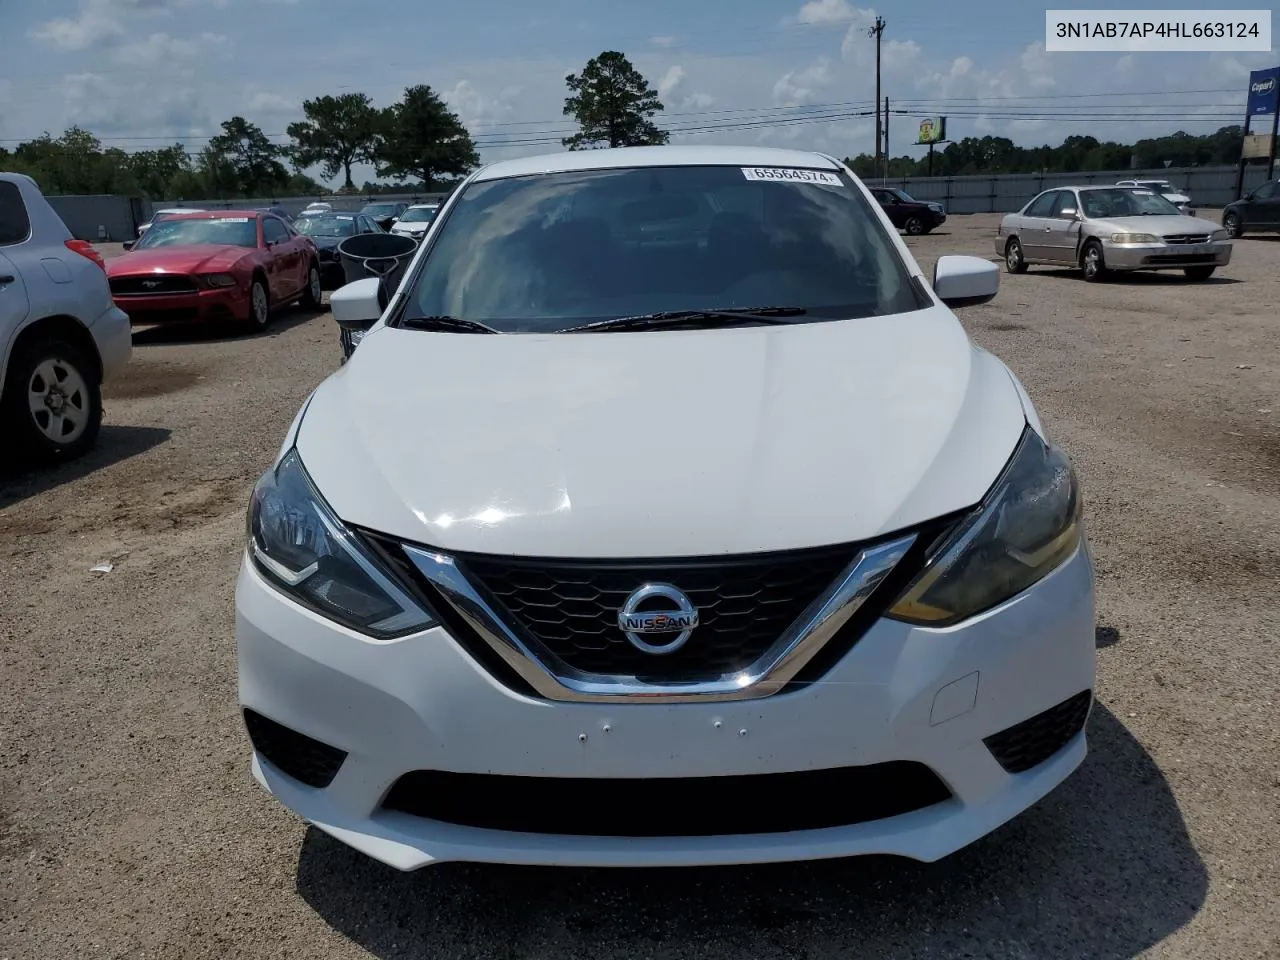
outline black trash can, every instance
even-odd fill
[[[385,295],[389,297],[394,294],[418,246],[418,242],[407,236],[392,234],[359,234],[345,239],[337,246],[337,253],[342,264],[346,283],[375,277],[384,280]]]

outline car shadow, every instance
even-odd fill
[[[95,446],[81,457],[66,463],[45,465],[32,463],[22,464],[6,463],[0,470],[0,510],[4,508],[143,453],[168,440],[172,431],[161,428],[103,424]]]
[[[1076,773],[1041,803],[979,842],[933,865],[885,856],[755,867],[628,870],[592,870],[445,864],[406,874],[384,867],[311,827],[301,848],[296,881],[300,895],[332,928],[378,958],[577,956],[594,958],[685,955],[711,958],[864,956],[877,958],[935,956],[1130,957],[1153,946],[1192,920],[1205,900],[1208,880],[1168,784],[1152,758],[1111,712],[1099,703],[1090,718],[1090,756]]]
[[[1214,276],[1202,281],[1192,281],[1176,271],[1159,272],[1134,271],[1119,273],[1110,273],[1103,278],[1103,283],[1139,286],[1148,285],[1158,286],[1177,285],[1186,285],[1199,287],[1236,284],[1244,282],[1230,277]],[[1026,275],[1051,277],[1059,279],[1069,279],[1081,283],[1085,282],[1081,270],[1068,268],[1034,268]]]
[[[1238,241],[1260,241],[1268,243],[1280,243],[1280,234],[1273,234],[1269,235],[1261,234],[1246,234],[1244,237],[1238,238]]]
[[[242,325],[220,321],[196,321],[164,325],[138,326],[133,329],[132,342],[135,347],[163,345],[206,344],[269,338],[328,314],[327,304],[318,310],[291,308],[273,315],[269,326],[263,331],[253,331]]]

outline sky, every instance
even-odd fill
[[[875,95],[875,44],[866,29],[883,16],[882,95],[890,98],[892,154],[922,156],[913,143],[922,116],[948,115],[948,138],[1000,134],[1022,145],[1056,144],[1073,133],[1126,141],[1183,130],[1202,134],[1242,120],[1249,71],[1280,64],[1278,53],[1046,53],[1044,7],[1020,0],[901,0],[883,9],[857,6],[854,0],[537,0],[362,0],[0,0],[0,142],[6,146],[78,123],[110,145],[130,150],[184,141],[194,153],[231,115],[243,115],[279,142],[309,96],[361,91],[381,106],[394,102],[409,84],[429,83],[468,125],[485,161],[561,150],[559,139],[575,129],[562,114],[566,78],[603,50],[622,50],[660,93],[673,143],[765,143],[849,155],[874,151],[872,105]],[[1185,9],[1272,9],[1263,3],[1175,3]],[[356,182],[372,179],[373,170],[361,167]]]

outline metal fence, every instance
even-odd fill
[[[173,208],[185,208],[211,210],[238,209],[249,209],[276,206],[295,216],[311,203],[319,201],[331,204],[335,211],[356,211],[371,203],[386,202],[400,202],[413,203],[438,202],[449,195],[443,192],[343,196],[271,197],[237,200],[190,199],[157,201],[149,205],[152,209]]]
[[[1145,179],[1169,181],[1191,199],[1193,208],[1220,208],[1235,199],[1237,167],[1174,168],[1140,171],[1134,170],[1082,173],[1015,174],[924,178],[914,177],[867,181],[905,189],[914,199],[941,202],[949,214],[1006,213],[1018,210],[1036,195],[1046,189],[1076,185],[1112,184],[1122,180]],[[1244,187],[1246,192],[1265,182],[1265,166],[1252,165],[1246,168]]]
[[[75,238],[94,242],[127,240],[137,236],[137,224],[146,218],[146,203],[142,199],[111,195],[81,196],[55,196],[46,197]]]

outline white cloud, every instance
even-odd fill
[[[59,18],[37,25],[31,33],[34,37],[59,49],[72,51],[84,49],[122,35],[124,31],[111,0],[83,0],[77,16]]]
[[[846,23],[855,18],[856,8],[846,0],[811,0],[801,7],[796,17],[796,22],[805,25],[817,25]]]
[[[513,113],[512,101],[520,93],[520,88],[515,86],[505,87],[495,95],[488,95],[479,90],[468,80],[464,79],[457,82],[451,89],[441,92],[441,97],[468,128],[483,127],[507,120]]]
[[[774,102],[780,106],[801,106],[819,101],[821,92],[832,84],[833,75],[830,58],[823,56],[810,66],[804,69],[790,71],[782,76],[775,85],[773,91]]]
[[[677,64],[670,67],[659,82],[657,87],[657,91],[661,99],[665,100],[671,97],[684,80],[686,74],[684,68]]]
[[[163,32],[155,32],[120,45],[111,55],[117,63],[147,68],[153,68],[161,65],[189,73],[204,55],[213,51],[226,40],[225,36],[208,32],[202,33],[199,38],[191,39],[179,38]]]
[[[656,35],[649,38],[649,43],[653,46],[664,49],[671,48],[677,45],[679,41],[677,37],[669,35]]]

